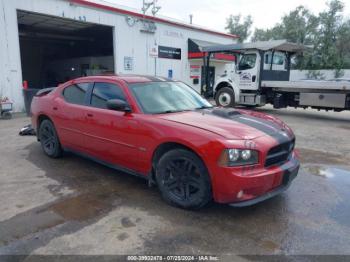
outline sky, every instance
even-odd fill
[[[317,14],[325,9],[327,1],[319,0],[233,0],[158,0],[158,4],[162,7],[158,14],[186,22],[189,22],[189,15],[193,13],[193,20],[194,24],[224,32],[225,31],[226,18],[231,14],[242,14],[242,16],[252,15],[254,23],[253,28],[269,28],[278,23],[283,15],[288,13],[299,5],[303,5],[309,8],[313,13]],[[142,4],[142,0],[98,0],[101,2],[112,3],[129,7],[141,10]],[[345,13],[347,17],[350,16],[350,1],[345,7]]]

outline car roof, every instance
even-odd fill
[[[84,80],[94,81],[113,80],[121,80],[127,83],[136,83],[157,82],[174,82],[174,80],[168,78],[155,76],[141,75],[98,75],[96,76],[90,76],[78,78],[75,80],[79,81]]]

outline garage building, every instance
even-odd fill
[[[200,47],[216,44],[234,44],[237,36],[214,31],[157,16],[151,16],[116,6],[109,6],[97,1],[75,0],[0,0],[0,97],[7,97],[14,102],[15,112],[24,110],[23,87],[23,81],[29,88],[38,89],[56,86],[61,83],[79,76],[115,73],[120,74],[142,74],[162,76],[182,80],[200,92],[204,84],[203,77],[203,54]],[[217,76],[232,68],[233,56],[228,54],[217,54],[211,60],[211,66],[209,70],[210,81],[214,81]]]

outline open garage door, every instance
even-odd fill
[[[23,11],[17,11],[21,54],[23,80],[27,82],[30,89],[38,89],[56,86],[71,79],[82,76],[114,73],[113,27],[99,25],[58,17],[51,16]]]

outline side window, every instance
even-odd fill
[[[280,54],[276,54],[275,52],[273,59],[273,63],[272,64],[277,65],[283,65],[285,60],[286,59],[284,55]],[[265,64],[271,64],[271,61],[272,54],[271,53],[267,53],[266,55],[265,53]]]
[[[240,70],[244,70],[253,69],[255,67],[257,55],[255,54],[245,54],[241,59],[239,63],[239,65],[238,69]]]
[[[77,84],[66,87],[63,92],[63,95],[66,102],[79,105],[84,105],[85,103],[85,98],[87,91],[89,87],[89,83],[80,83],[82,84]]]
[[[95,83],[92,94],[91,101],[91,106],[104,109],[107,108],[107,101],[113,99],[119,99],[125,101],[126,101],[125,95],[124,94],[121,88],[113,84],[107,83]]]

